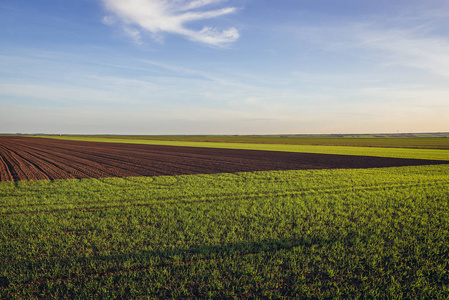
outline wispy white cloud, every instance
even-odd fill
[[[447,36],[448,16],[447,10],[423,10],[417,11],[406,11],[399,15],[392,16],[387,14],[373,15],[365,20],[358,19],[331,26],[327,25],[321,26],[307,27],[292,29],[298,31],[297,35],[303,43],[324,52],[351,55],[366,62],[371,61],[386,67],[403,67],[410,68],[427,75],[437,75],[449,80],[449,40]]]
[[[142,39],[140,31],[134,28],[130,27],[125,27],[124,30],[127,35],[131,37],[136,44],[142,44]]]
[[[148,32],[156,39],[160,39],[160,35],[164,33],[176,34],[181,35],[193,41],[216,46],[221,46],[226,45],[235,41],[239,38],[239,31],[234,27],[223,30],[219,30],[213,27],[205,26],[199,30],[195,30],[187,27],[186,24],[190,22],[215,18],[232,13],[236,11],[236,7],[225,7],[214,9],[204,9],[205,6],[222,3],[224,0],[134,0],[103,0],[106,7],[116,17],[106,16],[102,22],[110,26],[119,20],[123,22],[125,30],[129,32],[135,40],[136,36],[140,42],[140,33],[137,35],[137,30]]]
[[[359,34],[360,46],[379,51],[380,55],[385,59],[385,63],[392,65],[411,67],[427,71],[427,72],[445,77],[449,79],[449,39],[439,36],[422,36],[410,30],[405,30],[374,31],[370,31],[364,32]]]

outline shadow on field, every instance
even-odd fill
[[[130,259],[135,259],[142,260],[155,258],[159,258],[169,264],[171,261],[175,261],[182,257],[182,261],[187,261],[191,258],[196,259],[213,259],[221,257],[225,257],[241,256],[251,254],[256,254],[264,252],[275,252],[281,250],[288,250],[300,246],[309,247],[313,245],[325,246],[334,243],[334,241],[323,239],[319,239],[315,238],[311,239],[283,240],[278,239],[266,240],[254,242],[247,242],[218,245],[210,245],[187,248],[188,249],[168,249],[160,251],[155,251],[141,250],[126,254],[119,254],[104,256],[97,256],[92,258],[93,260],[112,261],[126,261]]]
[[[300,246],[307,250],[314,246],[330,248],[338,239],[326,239],[315,236],[302,238],[289,240],[279,239],[270,239],[259,241],[200,246],[183,249],[167,249],[159,251],[143,250],[138,250],[128,253],[112,253],[108,255],[94,255],[90,257],[81,257],[84,253],[63,258],[53,257],[44,257],[15,266],[18,271],[30,278],[35,278],[13,283],[12,287],[7,285],[10,283],[3,284],[3,288],[10,289],[19,289],[24,288],[43,292],[51,286],[54,291],[64,291],[64,295],[75,295],[77,290],[70,290],[70,286],[82,286],[89,281],[104,285],[113,290],[116,289],[125,294],[127,289],[121,290],[123,283],[136,282],[138,287],[145,276],[154,276],[144,272],[152,270],[161,276],[169,274],[171,282],[177,278],[181,280],[192,269],[188,266],[217,261],[226,265],[226,261],[233,264],[236,258],[254,254],[265,254],[256,258],[259,264],[268,263],[277,251],[288,250]],[[170,290],[155,288],[153,292],[172,298]],[[198,296],[203,296],[194,284],[189,287],[189,292]],[[290,278],[281,278],[287,293],[290,286]],[[287,272],[290,267],[288,262],[281,262],[280,268]],[[168,268],[172,269],[168,274],[160,271]],[[211,264],[210,269],[205,274],[217,267],[215,264]],[[237,283],[239,274],[233,279]],[[202,265],[200,269],[209,268]],[[187,267],[188,271],[181,269]],[[95,248],[90,250],[99,251]]]
[[[237,257],[252,254],[275,252],[281,250],[288,250],[298,246],[309,247],[314,245],[322,247],[328,247],[336,241],[336,239],[319,238],[315,236],[289,240],[273,239],[259,241],[217,245],[210,245],[187,248],[188,249],[168,249],[159,251],[143,250],[139,250],[128,253],[113,253],[109,255],[94,255],[90,257],[85,257],[75,256],[63,258],[43,258],[38,260],[30,261],[20,267],[26,269],[31,273],[34,271],[50,268],[55,265],[64,266],[79,266],[88,269],[86,273],[81,277],[88,277],[94,275],[105,275],[109,273],[117,273],[164,267],[180,264],[188,265],[200,261],[213,260],[226,257],[227,258]],[[64,280],[70,279],[71,276],[63,278],[58,278]],[[71,273],[70,268],[67,268],[66,273]],[[105,271],[104,267],[105,265],[110,265]],[[353,244],[349,240],[348,245]],[[99,249],[93,249],[94,253]],[[96,266],[99,267],[97,272]]]

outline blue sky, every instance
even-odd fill
[[[0,5],[0,132],[106,134],[287,134],[322,133],[436,132],[449,131],[449,2],[445,0],[337,0],[125,0],[1,0]]]

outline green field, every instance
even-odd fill
[[[447,299],[449,295],[449,165],[373,169],[283,171],[184,176],[142,177],[22,182],[0,182],[0,261],[0,298],[12,299],[49,298],[61,299],[110,298],[213,298],[217,299],[268,298],[412,298]],[[449,151],[425,149],[390,149],[362,148],[382,156],[405,155],[420,158],[447,159]],[[361,152],[360,147],[338,147],[310,146],[325,151]],[[294,147],[290,145],[258,145],[264,147]]]

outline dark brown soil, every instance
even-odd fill
[[[38,180],[47,179],[90,178],[138,176],[151,176],[226,173],[277,170],[323,169],[344,168],[367,168],[443,164],[448,164],[449,161],[444,161],[355,156],[302,153],[227,149],[148,145],[73,141],[11,136],[0,136],[0,181]]]

